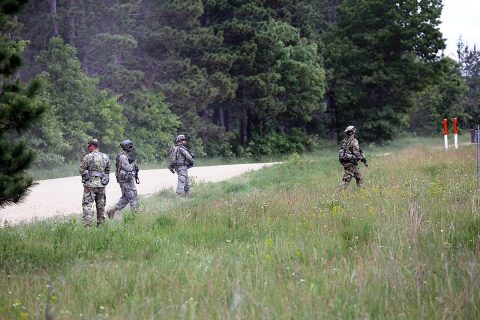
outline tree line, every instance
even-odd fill
[[[6,71],[2,57],[2,88],[27,83],[39,93],[30,96],[44,110],[41,119],[28,132],[5,127],[6,135],[25,142],[36,154],[36,165],[46,167],[78,159],[85,141],[92,136],[101,140],[104,152],[113,153],[119,141],[128,138],[135,141],[141,161],[162,160],[177,133],[187,133],[198,154],[225,156],[270,154],[306,150],[314,145],[316,137],[336,139],[347,125],[355,124],[363,140],[382,143],[408,130],[422,135],[439,132],[441,118],[457,116],[465,128],[478,120],[479,52],[459,42],[459,62],[444,56],[445,42],[439,29],[442,0],[405,1],[371,0],[142,0],[134,1],[112,0],[0,0],[2,15],[1,46],[24,58],[23,68]],[[6,90],[2,89],[1,98],[6,99]]]

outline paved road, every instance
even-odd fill
[[[0,210],[0,227],[4,225],[6,220],[10,224],[48,218],[59,215],[80,214],[83,189],[80,176],[38,181],[38,184],[33,187],[30,194],[22,204],[9,206]],[[259,163],[257,164],[244,164],[202,167],[195,167],[189,170],[189,174],[197,181],[214,182],[225,180],[251,170],[256,170],[274,164],[272,163]],[[166,169],[157,169],[155,170],[146,170],[140,171],[141,184],[137,185],[138,195],[150,195],[165,189],[175,189],[177,176]],[[121,196],[120,189],[113,174],[110,175],[110,183],[107,188],[107,207],[112,206]]]

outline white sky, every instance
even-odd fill
[[[471,47],[475,44],[479,50],[480,46],[480,0],[443,0],[444,7],[443,8],[441,19],[440,29],[446,41],[447,47],[445,51],[446,55],[456,59],[456,43],[461,35],[463,42],[467,44]]]

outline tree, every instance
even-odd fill
[[[442,4],[440,0],[412,0],[397,2],[386,0],[345,0],[338,8],[338,25],[333,26],[324,35],[324,41],[329,44],[325,50],[325,65],[329,67],[327,97],[334,130],[339,131],[348,125],[356,125],[365,140],[381,142],[390,139],[408,125],[408,113],[412,107],[412,94],[422,90],[437,79],[444,76],[441,69],[442,64],[437,53],[446,47],[438,27]]]
[[[465,113],[463,102],[468,89],[461,74],[459,63],[449,58],[445,58],[442,72],[446,76],[439,78],[436,82],[429,85],[422,91],[414,93],[413,98],[413,107],[409,117],[410,131],[423,135],[435,135],[442,131],[442,120],[445,118],[451,120],[455,117],[463,124],[468,123],[469,115]]]
[[[61,38],[57,37],[51,40],[48,49],[40,54],[37,60],[43,67],[45,71],[38,77],[44,84],[44,89],[41,96],[47,101],[54,116],[46,120],[51,124],[50,129],[55,127],[61,131],[61,140],[49,141],[49,137],[59,139],[59,134],[47,136],[46,123],[44,132],[33,132],[41,135],[41,139],[49,144],[66,145],[61,155],[65,160],[78,160],[86,142],[93,137],[98,138],[102,145],[102,149],[107,153],[117,149],[118,142],[122,140],[125,129],[125,120],[122,115],[123,107],[117,101],[117,97],[110,95],[107,91],[98,89],[98,80],[87,76],[81,69],[80,63],[76,56],[76,50],[69,45],[65,44]]]
[[[461,73],[467,85],[468,89],[464,102],[464,107],[466,112],[471,120],[466,122],[467,125],[474,126],[478,124],[478,119],[480,119],[480,51],[476,47],[470,48],[466,45],[460,39],[457,45],[458,47],[457,53],[461,67]]]
[[[126,129],[126,134],[136,145],[135,149],[140,159],[144,162],[149,162],[164,159],[168,154],[170,148],[175,138],[180,122],[178,118],[169,108],[162,93],[160,92],[142,90],[133,92],[133,95],[125,109],[126,114],[129,120]]]
[[[25,174],[25,170],[31,165],[34,156],[33,152],[25,146],[25,142],[18,139],[18,135],[33,125],[41,115],[44,109],[37,99],[36,94],[39,87],[37,82],[33,82],[28,85],[23,84],[14,76],[21,63],[21,55],[25,45],[25,41],[16,41],[12,39],[18,26],[12,16],[22,8],[26,1],[0,0],[0,207],[20,201],[26,194],[33,180]]]
[[[211,112],[208,107],[211,103],[220,101],[222,95],[228,95],[221,90],[229,85],[228,80],[219,73],[215,74],[207,69],[207,65],[216,58],[215,50],[222,41],[210,28],[200,26],[200,18],[205,9],[201,0],[171,0],[160,3],[153,1],[145,1],[142,6],[144,17],[142,22],[144,38],[139,41],[139,51],[142,58],[145,62],[142,69],[145,74],[145,85],[148,90],[158,91],[162,93],[171,110],[180,120],[179,131],[188,134],[192,139],[201,138],[205,141],[221,140],[222,136],[221,131],[210,119]]]
[[[221,56],[223,63],[215,66],[217,70],[231,79],[230,83],[235,84],[235,94],[221,104],[222,108],[218,114],[225,115],[227,106],[228,115],[234,120],[235,128],[229,126],[229,130],[238,130],[239,143],[245,147],[255,138],[259,144],[265,136],[276,130],[284,134],[294,127],[299,126],[310,120],[313,113],[323,111],[322,97],[324,90],[324,73],[318,57],[317,46],[301,36],[301,31],[290,24],[296,8],[291,1],[285,0],[280,3],[267,1],[206,1],[204,14],[201,19],[203,26],[213,28],[216,34],[222,35]],[[227,118],[219,123],[230,122]],[[286,6],[290,4],[291,12]]]

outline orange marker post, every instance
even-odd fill
[[[448,126],[447,119],[445,119],[443,120],[444,132],[444,145],[446,151],[448,148]]]
[[[456,116],[453,120],[454,128],[454,141],[455,149],[458,149],[458,132],[457,123],[457,119]]]

